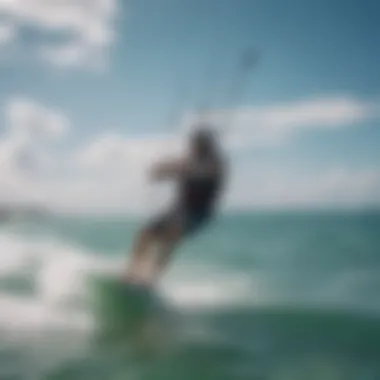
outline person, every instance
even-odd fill
[[[190,135],[189,152],[184,158],[170,162],[162,163],[153,168],[152,175],[154,180],[174,180],[177,186],[176,196],[174,202],[167,212],[147,223],[138,235],[133,246],[130,264],[126,274],[126,280],[130,282],[139,283],[149,286],[153,286],[159,278],[166,267],[175,249],[182,241],[200,230],[214,219],[217,204],[224,187],[226,166],[212,129],[206,126],[200,126]],[[154,256],[153,249],[158,246],[158,251]],[[150,271],[145,268],[150,265]]]

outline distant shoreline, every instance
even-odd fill
[[[8,221],[20,218],[24,219],[25,218],[31,218],[36,219],[36,218],[40,219],[49,217],[53,215],[51,211],[46,208],[37,206],[12,205],[0,205],[0,223],[8,222]]]

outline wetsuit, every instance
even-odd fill
[[[204,162],[194,163],[193,168],[188,171],[178,182],[177,197],[176,201],[170,211],[154,220],[149,226],[154,233],[163,233],[174,223],[180,223],[183,228],[183,234],[188,235],[195,232],[212,218],[218,196],[220,192],[222,180],[221,175],[217,173],[211,175],[204,173]]]

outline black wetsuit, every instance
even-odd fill
[[[217,173],[213,175],[202,173],[203,163],[201,162],[194,165],[194,170],[191,170],[178,181],[177,196],[176,201],[170,211],[153,221],[150,226],[155,232],[159,232],[163,231],[174,222],[178,221],[183,227],[183,232],[186,236],[196,231],[212,218],[221,188],[222,182],[222,175]]]
[[[180,208],[187,214],[207,215],[212,213],[220,190],[220,178],[217,176],[205,176],[201,174],[193,173],[195,174],[190,174],[181,180],[179,186],[179,198],[178,203]]]

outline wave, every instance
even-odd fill
[[[87,283],[88,278],[95,274],[112,275],[116,276],[125,263],[125,256],[109,257],[99,252],[87,251],[82,247],[55,239],[38,236],[30,237],[8,232],[0,234],[0,328],[22,331],[45,327],[48,329],[61,326],[76,328],[91,328],[92,320],[88,305],[91,300]],[[182,265],[171,274],[160,290],[164,298],[170,303],[182,308],[214,307],[242,302],[251,294],[252,279],[236,274],[213,273],[205,267]],[[194,272],[198,277],[194,280]]]
[[[17,326],[21,329],[23,324],[33,326],[33,315],[42,325],[48,323],[45,319],[53,321],[62,318],[70,325],[67,321],[72,321],[72,325],[91,325],[91,316],[88,310],[89,297],[88,278],[95,274],[117,275],[123,268],[126,259],[124,255],[108,255],[103,252],[96,252],[62,239],[39,235],[27,236],[9,231],[0,233],[0,327],[5,325],[10,320],[18,321]],[[378,306],[370,297],[364,307],[360,302],[351,302],[343,297],[342,287],[349,289],[351,284],[364,279],[363,274],[358,278],[354,273],[337,275],[333,283],[322,285],[323,294],[315,295],[312,299],[307,293],[295,292],[289,295],[272,281],[271,274],[253,269],[249,271],[234,271],[227,268],[195,261],[178,260],[168,274],[159,290],[168,303],[187,312],[209,309],[210,310],[224,308],[231,309],[243,306],[273,305],[314,306],[324,309],[352,309],[378,312]]]
[[[180,311],[186,320],[188,330],[184,331],[185,339],[164,365],[159,364],[160,370],[165,367],[171,375],[165,378],[180,378],[185,373],[191,378],[213,378],[197,370],[199,363],[211,363],[216,368],[228,368],[229,373],[246,368],[247,376],[238,377],[235,373],[234,378],[253,378],[260,369],[264,374],[277,368],[300,366],[299,352],[308,353],[314,358],[318,351],[337,360],[336,351],[341,355],[347,351],[359,357],[365,353],[367,359],[379,354],[380,330],[379,318],[375,313],[361,312],[357,304],[353,305],[335,302],[334,298],[287,297],[268,280],[268,273],[256,270],[242,272],[196,261],[189,262],[182,258],[169,272],[160,289],[161,294],[170,306]],[[43,373],[60,373],[59,366],[65,372],[72,368],[68,360],[76,358],[78,373],[84,373],[83,357],[90,362],[93,369],[92,374],[97,375],[101,368],[111,368],[107,374],[126,375],[124,359],[118,365],[122,372],[117,372],[115,361],[89,355],[90,338],[94,328],[90,291],[87,280],[92,275],[118,275],[125,262],[123,255],[108,255],[73,243],[65,239],[39,235],[26,235],[3,231],[0,235],[0,329],[2,335],[1,349],[6,345],[33,352],[33,367],[38,362]],[[351,277],[343,276],[341,281],[335,279],[336,289],[351,282]],[[290,357],[292,352],[297,363],[285,364],[284,357]],[[83,378],[70,373],[67,378]],[[256,360],[257,366],[253,369],[252,360]],[[326,286],[327,295],[333,291]],[[273,374],[272,379],[284,377]]]

